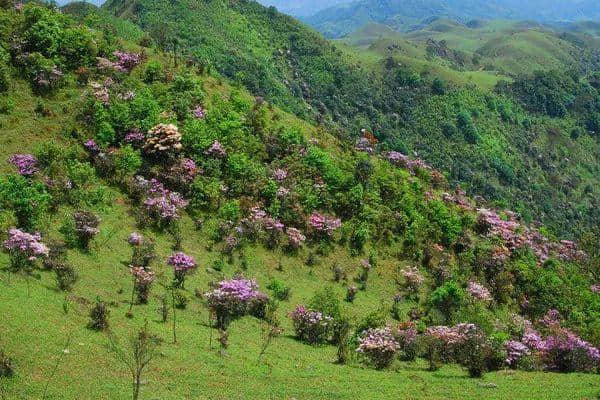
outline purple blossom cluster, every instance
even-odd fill
[[[513,340],[510,340],[505,342],[504,346],[507,356],[505,361],[507,365],[511,367],[515,367],[518,363],[524,356],[528,356],[531,352],[528,346],[521,342]]]
[[[256,281],[241,277],[237,277],[230,280],[224,280],[218,283],[217,287],[213,290],[205,294],[208,306],[214,313],[217,319],[217,325],[222,329],[226,328],[231,319],[245,315],[249,313],[258,316],[262,316],[268,298],[264,293],[260,292]]]
[[[570,241],[553,242],[542,235],[538,229],[522,225],[517,220],[517,216],[513,213],[507,212],[507,219],[503,219],[494,211],[482,208],[478,210],[479,214],[478,221],[479,226],[491,236],[496,236],[500,238],[511,252],[526,246],[532,249],[542,264],[549,258],[551,254],[555,254],[561,259],[570,261],[579,260],[585,257],[585,253],[577,249],[576,244]]]
[[[97,153],[101,151],[100,147],[99,147],[93,139],[89,139],[83,144],[86,149],[87,150],[92,153]]]
[[[419,289],[424,282],[424,277],[420,272],[417,267],[412,266],[408,266],[399,271],[404,279],[404,284],[407,291],[411,293],[417,293]]]
[[[590,286],[590,291],[593,293],[599,294],[600,292],[600,284],[595,284]]]
[[[247,302],[257,298],[264,298],[265,294],[259,291],[256,281],[239,277],[233,279],[220,281],[214,290],[205,294],[210,303],[224,303],[233,301],[238,302]]]
[[[288,227],[286,230],[289,245],[293,248],[298,248],[304,243],[306,239],[305,235],[303,235],[301,231],[297,229],[292,227]]]
[[[218,158],[223,158],[227,155],[226,151],[222,145],[219,141],[215,140],[211,145],[205,152],[207,155]]]
[[[38,233],[31,234],[15,228],[9,230],[7,239],[3,243],[4,250],[17,259],[26,260],[30,262],[34,262],[41,257],[47,257],[49,254],[49,249],[45,244],[41,242],[41,235]]]
[[[153,271],[148,270],[140,266],[131,266],[130,271],[135,280],[136,287],[144,287],[152,284],[155,279],[156,275]]]
[[[276,168],[278,169],[273,170],[273,175],[274,179],[278,181],[282,181],[286,179],[288,175],[288,172],[284,169],[280,168]]]
[[[549,370],[553,370],[569,372],[574,371],[589,371],[597,369],[600,365],[600,350],[582,339],[574,333],[567,329],[560,327],[560,316],[556,310],[551,310],[539,321],[549,333],[544,337],[532,327],[530,322],[527,321],[524,332],[520,341],[522,346],[516,344],[509,344],[514,348],[520,348],[522,353],[526,351],[522,347],[525,346],[530,354],[535,354],[542,362],[544,367]],[[509,365],[513,364],[507,361]]]
[[[199,170],[194,160],[187,158],[182,158],[179,164],[179,168],[181,172],[181,177],[185,182],[189,182],[193,180],[199,172]]]
[[[143,237],[142,235],[136,232],[132,232],[129,236],[127,240],[128,243],[132,246],[138,246],[142,243]]]
[[[112,54],[116,57],[116,61],[113,65],[115,70],[122,72],[129,73],[136,66],[141,62],[141,58],[140,54],[136,53],[126,52],[117,50]]]
[[[458,205],[461,209],[469,211],[473,211],[474,207],[466,196],[465,192],[459,189],[457,189],[454,195],[446,192],[442,194],[442,200],[447,203],[454,204]]]
[[[331,236],[335,230],[341,227],[341,219],[328,216],[315,212],[309,218],[309,224],[311,228],[315,230],[320,232],[324,232],[328,235]]]
[[[473,298],[484,301],[491,301],[492,297],[488,289],[483,285],[479,283],[474,281],[470,281],[467,286],[467,291]]]
[[[137,128],[134,128],[129,131],[126,134],[124,138],[124,142],[130,144],[134,145],[138,145],[144,142],[145,138],[145,134],[142,132]]]
[[[31,176],[39,171],[38,164],[38,160],[33,155],[29,154],[14,154],[9,160],[17,169],[19,174],[25,176]]]
[[[136,190],[148,196],[144,202],[144,206],[149,215],[158,218],[163,221],[169,222],[179,218],[181,210],[187,207],[188,203],[179,193],[170,191],[159,181],[155,179],[147,180],[141,176],[136,176],[133,184]]]
[[[434,326],[427,328],[425,335],[437,339],[450,349],[454,346],[462,344],[469,336],[477,331],[477,327],[473,324],[467,323],[462,323],[451,327],[447,326]]]
[[[432,168],[428,165],[421,159],[416,159],[412,160],[407,156],[400,152],[394,151],[390,151],[385,154],[386,159],[398,167],[406,169],[413,173],[418,169],[432,170]]]
[[[356,150],[361,152],[365,152],[368,154],[373,154],[375,151],[373,145],[369,139],[365,137],[362,137],[357,140],[355,147]]]
[[[168,193],[155,197],[150,197],[145,200],[144,203],[146,210],[151,216],[155,216],[164,221],[172,221],[178,219],[180,216],[180,211],[186,207],[187,207],[188,203],[178,192],[169,192]]]
[[[289,315],[292,320],[296,335],[297,338],[306,342],[315,344],[327,341],[332,327],[333,318],[322,313],[321,312],[308,309],[304,306],[298,305]]]
[[[384,328],[374,329],[370,329],[364,332],[359,340],[359,344],[356,351],[369,359],[377,369],[382,369],[390,365],[394,358],[396,352],[399,350],[400,346],[389,326]]]
[[[197,105],[192,111],[193,116],[197,119],[203,119],[205,116],[205,109],[201,106],[203,105]]]
[[[186,273],[197,267],[195,259],[191,256],[187,255],[182,252],[177,252],[170,256],[167,260],[167,264],[172,266],[176,272],[181,272]]]

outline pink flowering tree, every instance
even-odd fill
[[[85,211],[80,211],[73,214],[74,223],[75,225],[74,229],[78,239],[79,244],[84,250],[89,250],[89,243],[100,231],[98,227],[101,221],[99,217],[91,212]]]
[[[131,261],[131,265],[137,266],[141,266],[147,269],[150,265],[152,261],[156,258],[155,247],[154,242],[147,238],[136,232],[132,232],[129,236],[127,240],[133,251]]]
[[[308,309],[303,306],[299,305],[288,315],[292,320],[296,336],[300,340],[310,344],[320,344],[325,342],[330,339],[333,327],[333,318],[318,311]]]
[[[474,281],[470,281],[467,287],[467,291],[474,299],[486,302],[492,301],[492,297],[488,289],[483,285],[479,283]]]
[[[297,229],[292,227],[286,228],[286,233],[288,241],[288,247],[293,250],[297,250],[305,243],[306,237],[301,231]]]
[[[155,273],[150,270],[140,266],[130,266],[130,272],[132,275],[134,283],[134,291],[137,295],[137,300],[139,304],[147,304],[150,291],[152,284],[155,279]]]
[[[258,318],[264,318],[268,300],[268,296],[260,292],[256,281],[239,277],[232,278],[234,279],[220,281],[214,289],[204,295],[209,309],[216,318],[216,327],[222,330],[226,330],[230,323],[235,319],[245,315],[252,315]]]
[[[41,240],[41,235],[38,233],[31,234],[15,228],[9,230],[8,237],[3,243],[3,250],[10,255],[11,266],[14,271],[22,271],[28,273],[32,271],[35,266],[37,261],[42,258],[48,257],[49,253],[49,249]]]
[[[425,279],[417,267],[411,266],[407,266],[400,271],[401,278],[403,278],[403,282],[401,283],[401,287],[403,294],[409,297],[414,298],[418,296],[419,291],[423,284]]]
[[[192,272],[197,266],[196,262],[194,258],[182,252],[177,252],[170,256],[167,260],[167,264],[173,267],[174,272],[173,288],[184,288],[184,283],[186,275]]]
[[[309,226],[313,231],[317,237],[328,238],[332,236],[335,231],[341,227],[341,219],[329,216],[316,212],[314,212],[309,218]]]
[[[377,369],[383,369],[389,367],[393,361],[400,346],[398,342],[394,336],[392,330],[388,327],[375,329],[370,329],[364,332],[359,339],[359,344],[356,350],[359,354],[363,355],[367,361]]]

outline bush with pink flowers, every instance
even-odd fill
[[[298,339],[311,344],[321,344],[326,342],[331,336],[333,328],[333,319],[331,316],[325,315],[321,312],[308,309],[304,306],[298,305],[289,315],[292,320],[296,336]]]
[[[167,260],[167,264],[172,266],[174,270],[174,277],[173,286],[177,288],[183,288],[186,275],[192,272],[197,266],[196,262],[194,258],[182,252],[176,252],[170,256]]]
[[[219,329],[225,330],[233,320],[245,315],[252,315],[258,318],[264,318],[267,304],[269,300],[267,295],[259,291],[258,285],[255,280],[246,279],[242,277],[236,277],[232,279],[220,281],[217,285],[215,289],[205,294],[208,307],[216,318],[216,324]]]
[[[388,327],[385,328],[369,329],[362,334],[359,340],[359,344],[356,350],[359,354],[363,355],[366,359],[371,364],[377,369],[383,369],[389,367],[393,361],[400,346],[393,334],[392,329]]]
[[[134,281],[134,290],[137,295],[137,299],[138,303],[143,304],[147,304],[152,283],[154,282],[155,278],[155,273],[150,270],[140,266],[131,266],[130,271],[133,277]]]
[[[33,175],[39,171],[39,163],[37,159],[33,155],[29,154],[15,154],[10,158],[10,162],[16,167],[20,175],[28,177]]]
[[[9,254],[12,268],[16,271],[23,270],[27,272],[32,270],[35,265],[36,261],[49,255],[49,249],[41,240],[41,235],[38,233],[31,234],[14,228],[9,230],[8,237],[3,243],[3,248],[5,252]]]

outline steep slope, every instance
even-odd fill
[[[577,362],[555,365],[551,354],[529,344],[534,355],[505,370],[505,344],[539,328],[550,346],[572,330],[597,345],[600,302],[594,268],[600,258],[595,236],[584,260],[571,242],[560,243],[541,228],[530,227],[511,212],[477,210],[478,203],[446,183],[442,175],[420,160],[382,150],[368,133],[353,147],[323,129],[293,116],[219,77],[175,61],[171,56],[80,25],[58,12],[31,4],[0,12],[4,28],[0,33],[1,116],[0,235],[5,250],[0,255],[0,315],[0,393],[4,398],[109,399],[130,398],[129,340],[139,341],[139,327],[146,326],[161,347],[141,378],[142,398],[181,399],[339,398],[343,399],[399,397],[460,399],[465,397],[511,399],[591,397],[597,394],[598,374],[558,374],[541,369],[590,372],[599,367],[579,340],[574,352],[559,353]],[[436,372],[427,372],[427,325],[476,322],[482,347],[494,351],[480,359],[491,372],[482,380],[470,380],[453,361],[472,367],[444,346],[444,366]],[[355,350],[363,329],[396,325],[403,321],[424,343],[409,362],[394,358],[391,368],[378,371]],[[210,308],[209,295],[219,281],[241,275],[255,280],[271,300],[255,298],[266,310],[232,307],[230,324],[215,329],[223,309]],[[288,316],[297,304],[307,304],[316,292],[312,307],[335,318],[320,346],[307,344]],[[46,258],[43,246],[36,246],[36,257],[22,257],[22,247],[11,248],[10,227],[40,233],[39,240],[51,247]],[[182,278],[167,260],[177,250],[195,258],[197,267]],[[77,224],[83,211],[100,217],[99,225]],[[154,280],[140,282],[131,265],[143,268]],[[345,338],[337,334],[342,323],[350,324]]]
[[[289,112],[337,131],[339,137],[355,141],[361,129],[370,130],[386,148],[407,153],[415,152],[435,167],[447,173],[451,182],[461,184],[470,193],[524,212],[529,220],[541,220],[558,233],[567,233],[573,237],[596,225],[596,196],[589,194],[588,186],[595,193],[600,177],[596,176],[598,143],[587,135],[570,138],[570,132],[583,122],[567,115],[558,122],[525,112],[513,99],[476,89],[462,90],[472,82],[488,89],[497,82],[494,72],[478,71],[459,75],[440,67],[436,58],[407,63],[392,48],[374,57],[336,46],[295,20],[253,2],[216,0],[209,2],[187,0],[175,3],[162,0],[143,0],[136,2],[114,0],[105,4],[103,9],[134,22],[151,35],[158,45],[202,69],[212,68],[258,95]],[[445,76],[460,84],[458,88],[441,82],[442,89],[434,87],[436,71],[449,71]],[[550,145],[557,129],[565,140],[565,147],[557,148]],[[561,159],[562,152],[569,161],[567,167],[555,169],[549,159]],[[440,120],[436,111],[427,105],[433,101],[442,103],[444,120]],[[557,180],[574,184],[558,188],[553,182]],[[426,124],[427,130],[421,123],[422,118],[437,122]],[[532,150],[531,136],[535,136],[536,150]],[[581,170],[581,165],[588,165],[590,174]],[[442,132],[454,132],[458,124],[462,126],[456,134]],[[539,157],[538,148],[548,157]],[[467,57],[468,65],[476,65]]]

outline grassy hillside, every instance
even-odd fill
[[[545,228],[533,229],[507,211],[477,211],[478,204],[447,183],[441,174],[420,160],[386,152],[366,133],[356,146],[294,116],[195,65],[188,66],[159,51],[89,29],[52,10],[28,4],[22,9],[1,10],[0,79],[3,83],[0,149],[0,238],[5,249],[10,227],[39,233],[52,252],[47,257],[22,258],[20,248],[0,254],[0,314],[0,394],[7,399],[124,399],[131,398],[131,374],[118,356],[132,352],[127,347],[144,323],[161,345],[142,377],[140,398],[249,399],[279,398],[336,399],[404,397],[458,399],[468,397],[496,399],[589,398],[598,395],[598,362],[586,353],[558,353],[574,362],[556,365],[552,353],[535,350],[513,369],[505,368],[505,341],[522,339],[525,329],[538,329],[546,339],[572,331],[598,346],[600,297],[596,291],[598,254],[597,236],[582,244],[589,257],[582,260],[569,243],[559,243]],[[363,329],[410,322],[424,341],[412,361],[395,360],[379,372],[354,350]],[[216,328],[215,311],[204,294],[214,289],[216,282],[239,275],[254,279],[269,298],[262,313],[240,316],[225,327],[228,339]],[[490,352],[480,358],[449,354],[431,359],[444,365],[429,372],[426,326],[476,322],[479,334],[471,338]],[[325,340],[315,346],[300,341],[288,314],[299,304],[308,304],[319,294],[311,307],[336,318]],[[138,245],[129,238],[134,230],[153,242],[156,257],[144,267],[155,274],[146,305],[136,300],[130,264],[145,261],[131,255]],[[185,287],[176,287],[173,268],[166,259],[177,250],[194,257],[198,265],[185,279]],[[153,212],[153,195],[172,199],[176,190],[190,203],[176,207],[178,214]],[[164,148],[150,145],[160,123],[176,125],[181,136],[170,134]],[[73,222],[82,210],[100,218],[98,229],[79,230]],[[107,328],[98,331],[89,327],[92,310],[108,309]],[[16,153],[35,155],[34,173],[9,159]],[[473,360],[488,373],[481,379],[469,379],[465,370]],[[136,186],[137,176],[163,182],[161,190]],[[562,328],[543,322],[550,308],[560,312]],[[306,235],[306,241],[294,250],[290,227]],[[350,336],[335,337],[342,322],[349,324]],[[486,141],[485,145],[499,151],[507,143]],[[356,285],[355,299],[343,300]],[[327,230],[315,217],[325,215]],[[290,288],[289,297],[282,296],[281,286]],[[433,97],[430,113],[439,113]],[[279,232],[275,220],[287,227]],[[519,246],[512,240],[531,240]],[[475,105],[482,99],[466,97]],[[421,276],[411,285],[409,276]],[[569,374],[548,371],[583,371]]]

